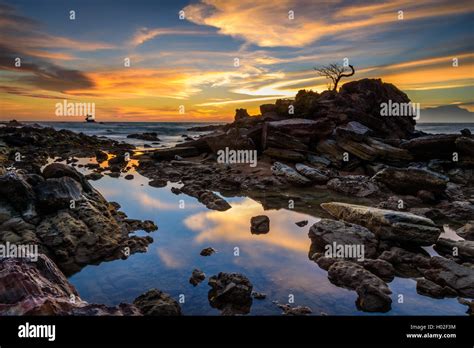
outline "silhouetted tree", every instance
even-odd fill
[[[337,64],[331,64],[318,68],[316,67],[314,68],[318,75],[325,77],[331,80],[334,86],[332,90],[336,91],[339,82],[341,78],[345,77],[349,77],[355,74],[354,66],[350,65],[348,66],[352,72],[348,73],[344,73],[349,71],[347,67]]]

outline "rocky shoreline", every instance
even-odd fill
[[[394,86],[378,80],[365,79],[344,84],[339,91],[314,92],[300,91],[294,100],[283,100],[260,106],[261,115],[249,116],[245,110],[238,108],[234,123],[203,129],[212,133],[167,149],[134,152],[133,146],[101,138],[46,128],[13,124],[0,127],[0,243],[33,243],[39,246],[44,264],[55,263],[64,285],[60,291],[46,281],[51,275],[40,275],[30,263],[5,259],[2,273],[19,266],[46,279],[41,296],[56,301],[76,294],[62,274],[70,275],[87,265],[127,256],[135,252],[144,252],[152,237],[128,236],[134,230],[156,230],[154,222],[129,220],[116,204],[106,201],[87,181],[99,179],[104,173],[113,177],[125,175],[132,165],[156,187],[166,186],[167,181],[183,184],[172,193],[193,196],[208,208],[223,211],[231,209],[224,197],[244,195],[260,202],[265,209],[284,208],[319,216],[323,219],[309,228],[309,259],[328,272],[328,278],[335,285],[355,291],[358,296],[356,308],[369,312],[386,312],[391,309],[392,299],[389,283],[396,277],[415,279],[418,294],[435,298],[458,297],[471,314],[474,295],[474,138],[467,129],[458,134],[429,135],[415,130],[415,121],[408,117],[380,117],[379,107],[384,102],[409,103],[408,97]],[[221,273],[209,278],[209,303],[224,314],[247,314],[252,302],[252,284],[244,275]],[[119,315],[150,314],[179,315],[179,305],[167,295],[155,290],[135,300],[135,305],[125,305],[119,308],[100,307],[96,314]],[[26,310],[19,297],[13,298],[8,286],[0,289],[0,313],[71,314],[92,313],[95,309],[79,301],[80,310],[59,304],[57,313],[44,304]],[[218,163],[218,151],[226,149],[256,151],[258,158],[257,165]],[[323,251],[334,243],[342,245],[364,245],[364,260],[347,257],[328,257]],[[96,157],[98,164],[89,166],[94,172],[86,177],[74,169],[76,157]],[[272,222],[259,215],[252,223],[253,233],[268,233]],[[460,240],[447,239],[443,236],[444,224],[456,229]],[[314,204],[315,197],[322,192],[336,198]],[[205,277],[202,271],[196,269],[190,281],[198,283]],[[132,135],[136,138],[155,140],[159,134]],[[286,312],[307,314],[311,311],[280,307]],[[440,256],[432,256],[423,248],[431,246]],[[52,158],[67,161],[70,165],[47,162]],[[292,193],[298,188],[306,193]],[[147,299],[156,303],[144,304]]]

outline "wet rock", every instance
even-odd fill
[[[423,276],[423,272],[430,267],[430,256],[422,249],[415,251],[411,251],[398,247],[391,247],[390,249],[383,252],[379,257],[380,260],[384,260],[388,262],[394,266],[397,276],[405,278],[414,278]]]
[[[474,221],[469,221],[467,224],[455,231],[461,237],[465,239],[465,240],[474,241]]]
[[[473,301],[469,301],[466,299],[462,298],[458,298],[458,302],[461,304],[468,306],[468,309],[466,313],[472,316],[473,314],[474,316],[474,299]]]
[[[95,156],[98,163],[100,163],[108,160],[108,154],[106,152],[99,150],[98,149],[95,153]]]
[[[266,298],[267,295],[265,293],[255,292],[255,291],[251,293],[252,297],[258,300],[262,300]]]
[[[207,190],[202,190],[199,186],[193,185],[184,185],[180,190],[184,193],[191,196],[196,198],[209,209],[221,211],[225,211],[231,208],[228,202],[211,191]]]
[[[193,286],[196,286],[203,281],[206,277],[205,273],[198,269],[194,269],[190,278],[189,281]]]
[[[462,223],[462,222],[471,220],[474,215],[474,204],[469,201],[454,201],[452,202],[444,201],[436,206],[436,209],[441,212],[444,216],[456,221],[458,223]]]
[[[311,314],[312,312],[311,308],[306,306],[297,306],[293,307],[288,304],[282,304],[276,303],[276,304],[279,308],[283,310],[283,315],[288,316],[305,316]]]
[[[132,174],[129,174],[125,175],[124,179],[129,180],[130,180],[134,179],[134,175]]]
[[[144,133],[136,134],[137,133],[127,135],[127,138],[131,138],[143,140],[148,141],[160,141],[159,137],[158,139],[158,134],[155,132],[148,132]]]
[[[437,252],[448,257],[458,258],[466,262],[474,262],[474,241],[460,240],[455,241],[450,239],[443,238],[439,238],[434,247]]]
[[[222,315],[228,315],[245,314],[249,313],[252,303],[252,299],[251,295],[253,286],[246,276],[236,273],[226,273],[220,272],[217,276],[213,276],[210,278],[208,283],[211,288],[208,294],[208,297],[211,307],[216,308],[222,311]]]
[[[442,192],[444,191],[449,180],[446,176],[440,174],[426,169],[416,168],[401,168],[389,167],[380,171],[374,176],[374,180],[384,183],[388,187],[393,191],[404,194],[415,194],[421,190],[425,190],[433,192]]]
[[[156,289],[151,289],[138,297],[134,300],[133,304],[146,316],[181,316],[181,309],[177,301],[173,299],[170,295]]]
[[[436,226],[433,221],[427,218],[408,213],[343,203],[331,202],[333,203],[322,203],[321,207],[333,216],[340,219],[367,227],[378,236],[381,240],[390,240],[409,244],[426,246],[434,244],[437,240],[441,232]]]
[[[392,264],[387,261],[379,259],[367,259],[360,262],[363,267],[383,280],[389,282],[393,280],[395,275],[395,269]]]
[[[312,242],[310,249],[310,259],[312,259],[312,254],[316,252],[324,252],[326,257],[339,258],[338,250],[333,250],[334,246],[342,248],[349,253],[345,253],[341,258],[354,259],[372,258],[376,256],[378,242],[374,234],[364,227],[346,222],[327,219],[322,219],[310,228],[308,235]],[[363,251],[363,255],[358,255],[355,251]],[[355,255],[348,255],[353,253]]]
[[[272,174],[279,177],[283,177],[286,180],[292,184],[297,185],[308,185],[312,182],[307,178],[298,173],[296,170],[291,167],[280,162],[275,162],[271,168]]]
[[[425,278],[443,287],[447,286],[455,290],[459,296],[462,296],[470,298],[474,298],[474,269],[460,265],[453,261],[440,257],[436,256],[431,258],[430,263],[430,269],[426,270],[424,273]]]
[[[77,181],[67,176],[65,176],[60,178],[48,179],[43,182],[38,184],[35,188],[37,207],[44,212],[51,212],[70,207],[72,203],[81,199],[82,193],[82,187]]]
[[[90,304],[82,300],[77,291],[50,259],[41,253],[36,261],[22,258],[8,258],[0,259],[0,315],[10,316],[37,315],[53,316],[62,315],[86,315],[90,316],[103,315],[121,315],[131,316],[141,315],[140,311],[133,305],[123,304],[113,307],[96,304]]]
[[[129,232],[130,231],[144,230],[146,232],[152,232],[158,230],[158,227],[153,221],[149,220],[144,220],[130,219],[128,218],[123,220],[124,223],[128,225]]]
[[[456,291],[447,286],[441,286],[429,280],[423,278],[417,280],[416,289],[418,294],[434,298],[441,299],[447,297],[456,297],[457,295]]]
[[[101,179],[104,175],[100,173],[96,172],[93,172],[89,174],[84,177],[88,180],[92,180],[95,181]]]
[[[3,200],[9,203],[16,209],[20,211],[24,211],[31,207],[34,199],[34,192],[32,186],[27,182],[26,177],[19,173],[13,171],[9,171],[0,177],[0,200]]]
[[[167,185],[167,180],[159,179],[154,179],[150,181],[149,180],[148,185],[149,185],[153,187],[157,187],[159,188],[168,186]]]
[[[376,183],[372,182],[368,177],[360,175],[350,175],[332,179],[327,182],[327,187],[337,192],[352,196],[361,197],[367,197],[375,194],[380,190]]]
[[[82,189],[86,192],[90,192],[94,189],[92,187],[85,178],[82,174],[72,167],[61,163],[52,163],[48,165],[43,169],[42,176],[46,179],[51,179],[56,178],[69,177],[75,180],[82,185]]]
[[[265,234],[269,232],[270,228],[270,221],[268,217],[268,216],[263,215],[259,215],[251,218],[251,233],[254,234]]]
[[[386,312],[390,310],[392,301],[390,297],[391,292],[385,282],[378,277],[361,266],[348,261],[338,261],[331,266],[328,271],[328,279],[335,285],[355,290],[359,296],[356,302],[357,307],[362,311],[373,312]]]
[[[300,174],[309,179],[313,182],[319,184],[325,184],[328,180],[329,182],[329,177],[321,170],[299,163],[295,164],[295,168]]]
[[[297,162],[306,160],[305,159],[305,155],[299,152],[291,150],[271,147],[268,147],[263,153],[263,154],[275,159],[284,160],[292,162]]]
[[[211,247],[208,247],[201,250],[200,255],[203,256],[210,256],[217,251]]]
[[[301,220],[303,221],[295,222],[295,224],[299,227],[303,227],[307,225],[308,224],[308,220]]]

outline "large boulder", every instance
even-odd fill
[[[39,254],[38,259],[34,261],[26,258],[8,258],[0,259],[0,315],[22,316],[27,315],[46,315],[50,316],[71,315],[118,315],[122,316],[141,315],[140,311],[133,305],[123,304],[113,307],[96,304],[90,304],[82,300],[73,285],[69,283],[65,276],[51,260],[43,254]]]
[[[65,164],[55,162],[48,165],[44,168],[42,172],[42,176],[46,179],[60,178],[65,177],[69,177],[75,180],[81,184],[82,188],[85,192],[90,192],[94,189],[92,187],[81,173],[80,173],[74,168]]]
[[[405,194],[416,194],[419,190],[424,190],[432,192],[441,193],[446,189],[449,178],[443,175],[427,169],[417,168],[403,168],[387,167],[376,174],[373,178],[375,180],[381,182],[395,192]]]
[[[474,298],[474,269],[469,267],[462,266],[451,260],[436,256],[431,258],[430,263],[430,268],[424,272],[424,277],[441,286],[447,286],[455,290],[459,296]]]
[[[452,158],[452,154],[456,151],[456,140],[461,136],[454,134],[436,134],[434,135],[428,135],[408,140],[401,143],[400,147],[407,150],[418,158],[422,159],[443,158]]]
[[[377,235],[381,239],[416,245],[427,246],[436,243],[441,232],[439,228],[430,219],[409,213],[397,211],[381,209],[358,205],[335,202],[329,203],[322,203],[321,207],[333,216],[340,219],[366,227]]]
[[[70,207],[72,203],[81,199],[82,195],[82,186],[75,180],[67,176],[59,178],[48,179],[35,186],[36,198],[37,205],[40,210],[44,212],[51,212]]]
[[[337,258],[336,250],[339,246],[346,248],[358,247],[364,251],[362,258],[374,258],[377,253],[377,249],[378,241],[373,233],[366,228],[361,226],[345,222],[328,219],[322,219],[310,228],[308,235],[312,243],[310,249],[310,257],[312,260],[312,255],[316,252],[322,252],[327,257],[332,257]],[[346,255],[342,258],[351,259],[358,259],[360,255]],[[328,249],[333,252],[327,253]]]
[[[355,290],[359,296],[356,302],[357,307],[362,311],[371,312],[388,312],[391,308],[392,301],[390,296],[391,291],[383,280],[361,266],[349,261],[338,261],[331,266],[328,271],[328,278],[333,284],[350,289]]]

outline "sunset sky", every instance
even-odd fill
[[[95,102],[97,120],[104,121],[227,121],[232,119],[236,108],[247,108],[251,114],[258,114],[258,105],[294,96],[299,89],[325,90],[329,81],[316,75],[312,67],[335,62],[341,63],[346,56],[356,69],[355,79],[370,77],[393,83],[408,94],[412,101],[421,103],[422,108],[453,103],[474,112],[474,0],[435,0],[345,1],[288,0],[258,1],[254,0],[148,1],[143,0],[61,1],[54,0],[0,1],[0,119],[71,121],[82,121],[81,117],[55,117],[55,104],[66,99],[72,102]],[[132,66],[124,67],[124,59],[128,57]],[[21,67],[15,67],[16,57],[21,58]],[[76,19],[70,20],[70,9],[75,11]],[[458,58],[459,66],[453,68],[453,58]],[[186,107],[183,115],[179,113],[179,105]],[[289,11],[294,11],[294,19],[289,19]],[[403,20],[399,20],[399,11],[403,11]],[[178,18],[182,9],[185,19]],[[236,57],[240,64],[235,66]]]

